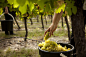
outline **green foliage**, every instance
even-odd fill
[[[0,10],[0,16],[3,12],[3,9],[1,7]]]
[[[8,3],[12,5],[13,3],[13,7],[16,8],[20,5],[17,3],[17,0],[7,0],[8,2]]]
[[[64,3],[60,6],[59,6],[58,10],[57,8],[55,12],[58,13],[60,13],[62,10],[64,13],[65,7],[65,3]]]
[[[49,12],[50,9],[50,5],[48,4],[47,3],[44,9],[45,12]]]
[[[39,0],[37,3],[41,9],[43,9],[45,4],[44,5],[45,0]]]
[[[75,1],[71,0],[65,0],[66,4],[67,3],[65,11],[67,11],[68,15],[72,15],[72,13],[75,14],[77,13],[77,8],[78,7],[74,6]]]
[[[17,3],[21,6],[23,6],[25,4],[26,0],[17,0]]]
[[[76,6],[72,6],[72,10],[73,14],[76,14],[77,12],[77,7]]]
[[[51,9],[52,8],[54,8],[54,1],[56,0],[50,0]]]
[[[31,13],[34,8],[34,4],[31,2],[28,3],[29,9],[31,11]]]
[[[6,0],[9,2],[7,3],[13,4],[14,2],[14,0]]]
[[[34,8],[35,10],[34,3],[38,3],[37,4],[42,11],[43,9],[43,12],[48,12],[48,14],[51,10],[51,8],[54,12],[53,8],[54,9],[59,6],[55,6],[55,5],[57,2],[58,1],[63,1],[61,0],[6,0],[9,2],[7,3],[13,4],[14,8],[15,8],[19,7],[19,11],[23,14],[27,13],[27,12],[31,14],[33,10]],[[60,13],[61,11],[62,10],[67,12],[67,15],[71,15],[73,14],[71,13],[76,14],[77,10],[77,8],[78,7],[74,6],[75,1],[71,0],[66,0],[64,1],[68,4],[66,6],[64,2],[62,5],[62,2],[57,10],[56,8],[56,13]],[[1,1],[2,1],[3,0],[1,0]],[[66,8],[65,9],[65,7],[66,7]],[[37,12],[38,12],[38,11],[37,10]]]
[[[23,4],[25,5],[19,7],[19,11],[23,13],[21,14],[25,14],[27,11],[27,4]]]

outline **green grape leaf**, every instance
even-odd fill
[[[75,6],[73,6],[72,9],[73,14],[76,14],[77,12],[77,7]]]
[[[54,8],[54,2],[55,1],[51,0],[50,1],[51,8]]]
[[[44,7],[44,3],[43,2],[41,3],[42,0],[39,2],[38,3],[39,6],[42,10]]]
[[[25,14],[27,11],[27,4],[23,4],[25,5],[19,7],[19,11],[23,14]]]
[[[0,2],[4,3],[6,1],[4,0],[0,0]]]
[[[9,2],[7,3],[13,4],[14,0],[6,0]]]
[[[36,3],[38,0],[27,0],[30,2]]]
[[[31,2],[28,3],[29,9],[31,12],[34,8],[34,4]]]
[[[26,0],[17,0],[17,3],[21,6],[23,6],[25,4]]]
[[[60,13],[62,9],[64,13],[65,8],[65,4],[64,3],[60,6],[59,6],[58,10],[57,8],[55,12],[58,13]]]
[[[54,12],[59,13],[61,12],[61,8],[57,8],[59,9],[55,9],[57,10]]]
[[[19,5],[16,0],[14,0],[13,5],[14,8],[17,8]]]
[[[69,8],[68,11],[67,11],[69,16],[73,15],[72,14],[71,8]]]
[[[50,8],[50,5],[48,4],[46,4],[46,6],[44,10],[45,12],[49,12]]]
[[[38,0],[37,3],[41,9],[43,9],[45,5],[46,0]]]

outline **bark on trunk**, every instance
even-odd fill
[[[27,28],[27,20],[26,22],[27,18],[28,17],[24,17],[24,18],[25,30],[26,32],[24,41],[26,41],[28,33]]]
[[[73,26],[73,31],[75,44],[76,52],[77,53],[76,57],[86,57],[86,47],[85,34],[85,28],[84,24],[83,11],[83,5],[82,0],[75,0],[75,6],[77,7],[77,11],[76,15],[72,15],[72,20],[73,18],[72,22]]]
[[[43,30],[44,28],[44,27],[42,15],[41,16],[41,21]]]

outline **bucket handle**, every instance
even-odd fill
[[[13,18],[12,14],[8,13],[8,15],[10,15],[13,19],[14,21],[14,16]],[[0,18],[5,14],[4,12],[1,16],[0,14]]]

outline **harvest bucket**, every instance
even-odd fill
[[[2,31],[13,31],[13,23],[14,17],[9,13],[7,14],[10,15],[13,19],[13,20],[0,20],[1,21],[1,25]],[[5,13],[3,13],[0,17],[1,18]]]
[[[13,31],[13,20],[3,20],[2,19],[1,24],[2,31]]]
[[[66,45],[67,48],[71,48],[71,50],[68,51],[63,51],[63,52],[48,52],[48,51],[41,50],[41,48],[39,46],[38,49],[39,49],[39,54],[40,54],[40,57],[62,57],[62,55],[66,56],[66,57],[73,57],[73,50],[74,50],[74,46],[70,44],[65,44],[65,43],[59,43],[60,45],[65,46]],[[63,54],[61,55],[61,54]]]

